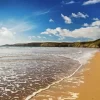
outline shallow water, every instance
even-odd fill
[[[82,64],[85,62],[86,57],[88,57],[91,53],[95,51],[97,49],[70,48],[52,48],[46,47],[48,48],[40,47],[26,48],[18,47],[6,48],[2,47],[1,49],[0,47],[0,100],[21,100],[25,97],[32,94],[33,92],[38,90],[47,86],[53,82],[58,80],[73,73],[78,67],[80,65],[81,62]],[[84,57],[85,59],[83,59]],[[80,60],[80,63],[79,62]]]

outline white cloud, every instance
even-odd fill
[[[72,23],[71,19],[67,16],[64,16],[62,13],[61,16],[64,20],[66,24],[71,24]]]
[[[72,13],[72,17],[77,18],[85,18],[90,17],[86,14],[84,14],[80,12],[76,13],[78,14]]]
[[[7,27],[1,27],[0,32],[0,39],[1,37],[4,38],[12,38],[14,36],[15,32],[11,31],[12,30],[5,28]]]
[[[100,29],[100,20],[98,20],[94,22],[89,26],[94,26],[92,27],[98,26]]]
[[[63,29],[59,27],[58,27],[55,29],[45,29],[47,30],[41,33],[42,34],[53,35],[57,36],[61,38],[62,36],[62,38],[66,37],[81,38],[85,38],[96,39],[100,38],[100,19],[98,23],[98,21],[96,21],[92,23],[88,26],[86,27],[82,27],[78,29],[73,30],[71,31],[67,29]]]
[[[89,0],[84,2],[83,1],[83,5],[89,5],[93,4],[100,3],[100,0]]]
[[[95,20],[97,21],[92,22],[92,24],[88,25],[90,24],[84,23],[83,27],[84,26],[88,27],[86,26],[91,27],[99,27],[100,29],[100,20]]]
[[[90,25],[86,23],[84,23],[84,24],[82,25],[86,27]]]
[[[74,1],[69,1],[71,2],[67,2],[64,4],[72,4],[76,2]]]
[[[54,20],[52,19],[50,19],[49,22],[54,22]]]
[[[97,18],[93,18],[94,21],[98,21],[100,19]]]
[[[24,39],[25,41],[26,36],[25,38],[24,32],[30,31],[31,30],[37,27],[35,26],[37,25],[32,24],[34,23],[30,24],[32,23],[24,20],[20,20],[10,19],[8,20],[7,20],[0,22],[0,45],[4,44],[8,44],[11,43],[9,44],[15,43],[20,41],[21,43]]]
[[[28,36],[28,37],[30,40],[35,39],[46,39],[46,37],[42,36]]]
[[[2,45],[7,43],[11,44],[9,43],[14,43],[14,41],[16,33],[5,27],[1,27],[0,30],[0,45]]]

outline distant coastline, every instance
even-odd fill
[[[93,41],[77,42],[60,42],[62,43],[54,42],[37,42],[27,43],[23,43],[11,44],[1,45],[4,47],[10,47],[8,46],[13,47],[82,47],[86,48],[84,47],[89,48],[100,48],[100,39]]]

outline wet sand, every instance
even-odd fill
[[[44,91],[41,92],[31,99],[32,100],[99,100],[100,98],[100,52],[99,52],[97,53],[96,53],[94,57],[89,61],[91,62],[87,64],[80,69],[75,75],[70,78],[67,79],[67,78],[62,81],[61,82],[56,84],[52,86],[48,89]]]

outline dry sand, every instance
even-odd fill
[[[48,89],[44,91],[41,92],[31,99],[32,100],[100,100],[100,52],[98,52],[90,61],[90,63],[86,64],[84,68],[83,66],[75,75],[68,79],[67,78],[65,79],[61,82],[52,86]]]
[[[85,71],[84,74],[84,78],[85,76],[84,81],[85,83],[81,85],[79,89],[76,89],[79,91],[80,95],[79,94],[79,99],[76,100],[100,100],[100,53],[96,53],[95,57],[90,61],[92,62],[85,67],[87,67],[91,69],[89,71]]]

